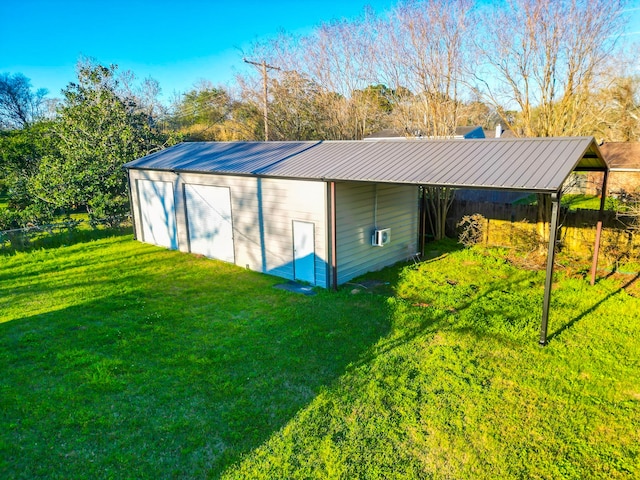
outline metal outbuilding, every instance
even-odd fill
[[[540,340],[541,345],[546,343],[547,327],[560,198],[564,182],[573,171],[604,171],[606,180],[607,166],[593,137],[561,137],[557,138],[516,138],[449,140],[306,141],[294,142],[205,142],[183,143],[126,164],[128,173],[136,237],[144,241],[225,260],[256,270],[325,287],[334,287],[354,277],[410,257],[418,251],[418,189],[422,186],[533,192],[550,195],[553,204]],[[595,274],[598,245],[595,246],[592,280]]]

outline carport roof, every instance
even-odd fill
[[[448,187],[520,190],[545,193],[558,192],[573,170],[606,170],[607,166],[593,137],[549,137],[545,138],[510,138],[466,140],[417,140],[339,141],[273,142],[204,142],[182,143],[125,164],[125,168],[256,176],[313,180],[413,184]]]

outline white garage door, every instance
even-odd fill
[[[173,185],[169,182],[142,180],[138,180],[137,183],[143,231],[143,241],[149,243],[173,249],[178,249],[177,241]]]
[[[234,250],[230,192],[229,188],[188,184],[185,187],[185,193],[190,251],[204,255],[208,257],[234,263]]]

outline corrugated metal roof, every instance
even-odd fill
[[[606,165],[592,137],[556,137],[552,138],[510,138],[466,140],[406,140],[298,142],[201,142],[180,144],[129,163],[127,168],[251,175],[320,180],[399,183],[468,188],[482,188],[547,192],[556,192],[574,169],[605,169]]]
[[[124,166],[128,168],[180,171],[212,172],[230,174],[251,174],[264,167],[273,166],[290,157],[318,144],[320,142],[186,142],[154,153],[128,163]]]

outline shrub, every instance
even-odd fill
[[[483,215],[476,213],[476,214],[464,216],[456,225],[460,230],[458,238],[460,243],[467,247],[482,243],[484,239],[485,233],[486,219]]]

